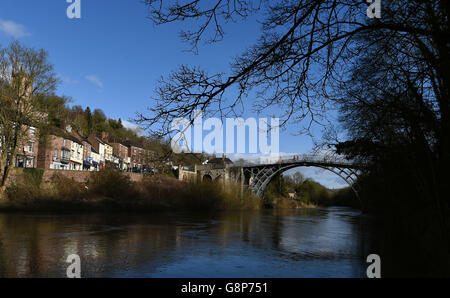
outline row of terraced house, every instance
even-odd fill
[[[97,171],[109,166],[123,171],[134,172],[145,172],[151,170],[152,151],[144,149],[136,143],[129,141],[123,141],[117,138],[111,137],[105,132],[98,136],[93,134],[86,138],[74,131],[68,126],[65,131],[64,129],[49,135],[44,142],[39,142],[37,137],[38,133],[37,129],[32,127],[27,130],[29,135],[19,146],[18,151],[15,159],[14,166],[21,168],[38,168],[59,170],[92,171]]]
[[[95,135],[91,135],[87,137],[82,136],[77,132],[72,130],[70,125],[63,129],[58,129],[44,139],[38,137],[39,133],[37,128],[23,125],[23,130],[27,133],[26,137],[22,138],[18,145],[18,149],[14,158],[14,166],[20,168],[37,168],[61,170],[92,171],[97,171],[109,165],[110,166],[124,171],[135,172],[143,172],[151,170],[150,162],[152,158],[153,152],[144,149],[138,144],[129,141],[125,141],[109,136],[107,132],[102,132],[100,136]],[[43,112],[32,112],[32,116],[41,123],[45,123],[48,115]],[[23,84],[25,78],[12,74],[11,85]],[[32,83],[25,93],[25,97],[31,97]]]

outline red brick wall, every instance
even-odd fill
[[[59,170],[45,169],[43,176],[43,182],[47,182],[51,181],[52,177],[57,173],[61,174],[69,178],[74,180],[75,182],[84,183],[88,181],[90,175],[96,172],[82,171],[69,171]],[[9,180],[8,178],[9,183],[18,181],[23,178],[23,169],[15,168],[10,172]],[[142,181],[143,175],[136,173],[132,173],[124,172],[125,175],[128,175],[133,182],[137,182]]]
[[[54,175],[55,173],[59,173],[69,178],[74,180],[75,182],[86,183],[88,180],[91,174],[96,172],[82,171],[71,171],[51,170],[46,170],[44,173],[43,177],[43,181],[51,181],[51,179]],[[125,175],[128,175],[133,182],[137,182],[141,181],[143,176],[141,174],[124,172]]]
[[[53,158],[55,149],[57,149],[58,153],[56,162],[60,162],[61,160],[61,150],[64,146],[64,138],[55,136],[50,134],[47,146],[40,146],[39,151],[37,167],[39,168],[48,169],[50,168],[50,164],[53,162]],[[70,148],[71,145],[69,140],[66,140],[66,148]]]
[[[113,147],[113,151],[114,155],[124,160],[128,157],[128,147],[125,146],[119,143],[111,143],[109,144]]]

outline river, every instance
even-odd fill
[[[65,277],[68,264],[66,260],[69,255],[78,254],[81,258],[81,277],[243,277],[254,278],[277,277],[365,277],[367,265],[364,260],[369,253],[368,219],[358,211],[339,207],[287,210],[231,211],[208,214],[180,213],[112,214],[36,214],[24,213],[0,214],[0,277]]]

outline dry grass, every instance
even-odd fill
[[[146,177],[139,183],[132,182],[126,174],[112,170],[105,170],[92,174],[87,184],[78,183],[60,174],[56,174],[49,182],[32,185],[21,182],[9,186],[6,193],[7,201],[0,208],[4,210],[12,209],[49,210],[108,210],[131,211],[182,210],[220,210],[243,209],[260,209],[262,205],[261,200],[250,193],[243,191],[239,184],[227,184],[226,188],[219,184],[207,182],[187,183],[162,175]]]

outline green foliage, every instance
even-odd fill
[[[41,197],[41,192],[39,187],[33,184],[29,184],[22,182],[15,182],[17,183],[12,183],[7,186],[5,193],[7,200],[11,203],[15,205],[20,205],[25,206]]]
[[[50,198],[53,200],[69,202],[79,202],[87,199],[87,189],[80,183],[76,183],[76,182],[60,173],[56,173],[52,178],[52,183],[45,188],[42,189],[41,193],[45,194],[41,198],[41,200],[45,200],[46,198]]]
[[[133,184],[129,177],[120,171],[112,169],[106,169],[101,171],[92,173],[89,181],[88,186],[90,193],[114,199],[123,200],[136,196],[136,192]]]
[[[302,202],[307,203],[311,203],[316,204],[322,206],[327,206],[331,205],[330,198],[330,191],[319,183],[312,180],[305,180],[298,188],[298,194]]]
[[[23,170],[25,181],[27,184],[29,183],[35,186],[39,187],[42,181],[42,178],[44,173],[44,169],[32,168],[25,168]]]
[[[69,108],[68,103],[73,101],[67,97],[60,97],[53,94],[44,96],[40,94],[37,98],[37,106],[39,110],[47,114],[47,122],[40,123],[39,129],[41,137],[51,134],[60,129],[65,129],[67,125],[71,126],[73,130],[79,132],[82,136],[87,137],[92,133],[98,136],[103,132],[108,132],[110,137],[115,137],[122,140],[129,140],[142,145],[145,141],[145,137],[140,137],[132,130],[125,128],[122,124],[121,120],[108,119],[102,110],[96,108],[92,114],[90,107],[83,108],[77,104]]]
[[[279,196],[284,197],[288,197],[287,182],[282,175],[276,175],[272,180],[267,187],[265,192],[268,197],[275,197]]]
[[[304,206],[348,206],[356,208],[361,208],[361,205],[355,196],[353,191],[350,187],[338,190],[330,190],[319,183],[310,179],[305,179],[301,173],[297,172],[290,176],[285,176],[279,175],[274,177],[267,187],[264,195],[264,199],[266,206],[271,207],[281,204],[288,206],[290,205],[286,203],[282,203],[279,199],[283,198],[288,199],[289,197],[288,192],[295,192],[296,196],[295,200],[299,202]]]

